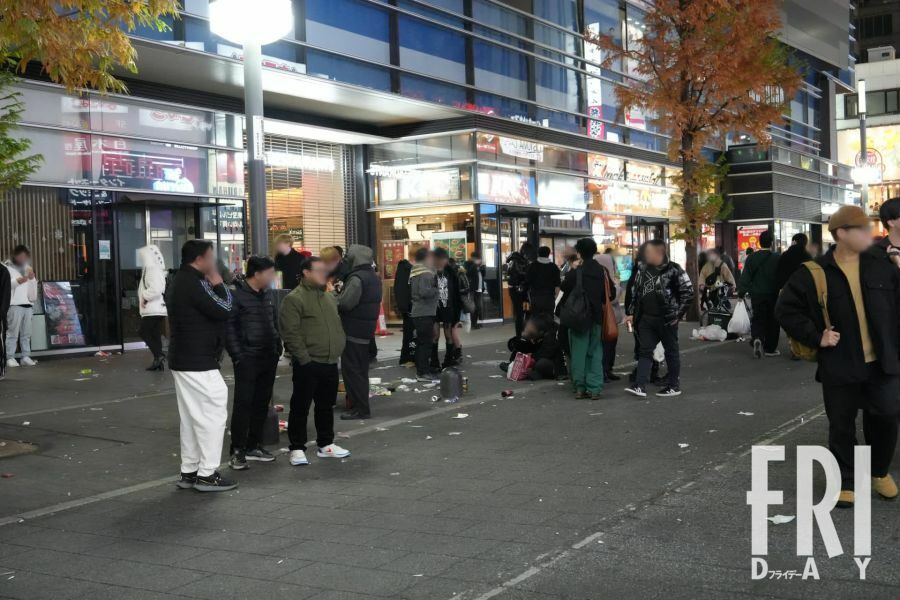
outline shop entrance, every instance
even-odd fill
[[[666,219],[660,219],[644,217],[635,217],[631,225],[632,229],[632,237],[635,248],[648,241],[656,239],[667,241],[669,238],[669,221]]]

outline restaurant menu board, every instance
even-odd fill
[[[78,314],[70,282],[63,281],[57,282],[41,281],[46,325],[50,347],[56,347],[85,345],[85,340]]]
[[[454,232],[436,232],[432,234],[432,244],[433,248],[445,248],[451,257],[460,263],[466,260],[467,248],[466,241],[467,239],[465,231],[456,231]]]
[[[382,253],[383,257],[382,263],[383,267],[384,279],[394,279],[396,275],[397,266],[405,257],[405,250],[406,246],[405,242],[390,241],[383,243]]]

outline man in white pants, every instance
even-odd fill
[[[30,264],[31,256],[29,249],[22,244],[14,248],[11,259],[4,262],[11,284],[11,296],[7,319],[7,333],[5,341],[6,347],[7,367],[34,366],[38,363],[30,357],[31,351],[31,340],[33,305],[37,299],[37,280],[34,272]],[[17,345],[21,347],[21,361],[17,361],[14,357]]]
[[[219,370],[219,359],[224,347],[225,325],[232,312],[232,297],[217,269],[212,243],[204,240],[190,240],[182,247],[182,263],[168,291],[166,302],[170,327],[169,363],[174,379],[180,419],[181,459],[181,476],[176,485],[183,490],[191,488],[203,492],[227,491],[237,487],[237,483],[223,478],[217,470],[220,463],[227,418],[228,390]]]

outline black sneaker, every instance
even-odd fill
[[[369,414],[364,414],[354,410],[346,411],[340,414],[340,420],[362,420],[370,418],[372,416]]]
[[[681,396],[682,392],[679,387],[675,386],[667,386],[662,389],[656,392],[656,396],[663,397],[670,397]]]
[[[509,366],[510,362],[503,362],[499,363],[498,367],[502,372],[507,373],[508,371]]]
[[[247,461],[272,462],[277,458],[273,454],[261,447],[254,448],[256,449],[247,450],[244,454]]]
[[[422,374],[417,376],[417,381],[427,383],[431,383],[438,379],[439,379],[439,375],[432,373]]]
[[[229,465],[232,470],[244,470],[248,468],[246,456],[243,450],[235,450],[231,456],[229,461]]]
[[[179,489],[189,489],[193,488],[197,480],[197,471],[189,473],[181,473],[180,479],[176,483],[176,487]]]
[[[625,388],[626,392],[639,397],[646,397],[647,393],[645,389],[639,385],[635,384]]]
[[[194,489],[200,492],[221,492],[233,490],[238,487],[238,483],[224,478],[216,470],[212,475],[204,477],[202,476],[197,476],[196,481],[194,485]]]

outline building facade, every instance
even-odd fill
[[[633,80],[634,64],[604,64],[601,50],[584,39],[583,32],[608,34],[625,47],[640,43],[649,2],[633,0],[294,0],[294,24],[289,36],[263,48],[269,234],[291,233],[297,245],[315,251],[326,245],[360,241],[374,246],[389,295],[395,263],[419,245],[446,245],[460,259],[480,249],[488,266],[489,318],[509,316],[502,263],[524,240],[551,246],[558,261],[576,238],[588,235],[615,251],[621,276],[628,276],[636,246],[651,238],[671,240],[677,196],[672,181],[679,168],[665,156],[668,142],[651,115],[618,107],[615,90]],[[184,0],[184,14],[166,32],[134,31],[139,75],[127,81],[132,97],[112,100],[129,108],[116,129],[107,130],[114,117],[99,98],[89,101],[88,118],[77,123],[43,123],[40,108],[28,113],[24,130],[46,156],[68,158],[48,162],[20,194],[54,193],[63,210],[68,189],[79,189],[111,224],[115,239],[98,229],[104,221],[91,212],[91,236],[78,254],[92,264],[95,290],[103,268],[115,275],[106,285],[107,308],[79,307],[79,316],[106,314],[105,334],[85,334],[85,345],[129,344],[133,309],[133,245],[161,239],[159,231],[186,236],[215,236],[223,262],[237,268],[247,246],[243,186],[242,51],[210,32],[207,0]],[[746,176],[784,168],[792,172],[771,177],[775,185],[787,180],[797,192],[778,200],[803,224],[821,224],[821,209],[842,182],[840,167],[829,161],[834,89],[822,83],[840,80],[847,65],[849,3],[833,0],[811,12],[808,0],[789,0],[785,5],[785,41],[816,60],[813,76],[792,106],[789,125],[772,132],[782,150],[762,160],[751,140],[731,140]],[[744,223],[773,227],[788,213],[758,208],[775,205],[775,188],[760,197],[729,183],[736,211],[748,218],[710,228],[702,243],[737,249],[737,227]],[[64,165],[77,166],[67,136],[90,138],[78,173],[50,173]],[[1,243],[56,237],[56,231],[41,228],[0,234]],[[175,124],[148,130],[141,106],[172,114]],[[135,159],[139,153],[161,157],[151,173],[141,171],[149,159]],[[49,278],[73,284],[75,272],[58,271]],[[60,95],[52,86],[31,81],[25,86]],[[683,260],[682,245],[671,241],[673,258]],[[195,115],[201,125],[187,125],[181,114]],[[137,229],[133,243],[122,241],[133,226]],[[166,208],[173,216],[155,217],[153,211]],[[126,167],[113,168],[113,156],[121,157]],[[708,148],[711,157],[727,148]]]

